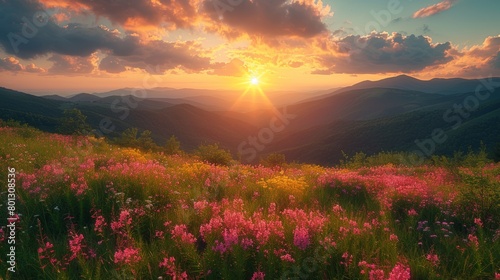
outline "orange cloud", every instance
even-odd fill
[[[121,25],[125,28],[131,30],[146,30],[155,29],[162,27],[169,29],[192,27],[198,17],[196,9],[199,0],[124,0],[102,1],[74,0],[39,0],[45,7],[52,8],[57,7],[79,12],[85,12],[90,10],[97,15],[106,17],[113,22]]]
[[[428,6],[417,11],[413,14],[413,18],[423,18],[432,16],[438,14],[447,10],[451,8],[457,1],[458,0],[445,0],[441,2],[430,6]]]
[[[89,74],[93,72],[96,68],[97,64],[97,57],[95,53],[87,57],[83,57],[73,56],[54,54],[47,60],[53,62],[53,66],[47,70],[51,74],[74,75],[85,74]]]
[[[59,13],[57,13],[52,16],[55,20],[56,22],[60,23],[66,21],[70,20],[69,19],[69,17],[67,13],[61,12]]]
[[[460,50],[455,47],[454,46],[450,52],[454,52],[455,59],[446,64],[427,69],[425,74],[430,77],[440,76],[441,77],[462,77],[477,78],[489,76],[495,76],[500,75],[500,35],[487,37],[482,44]]]
[[[229,63],[219,63],[214,66],[214,70],[209,72],[207,73],[211,75],[228,76],[241,77],[245,75],[249,72],[248,68],[243,61],[237,58],[234,58],[236,59],[232,59]]]
[[[0,59],[0,71],[20,72],[41,73],[45,72],[46,71],[42,68],[37,67],[36,65],[32,63],[25,66],[23,66],[19,60],[13,57],[5,57],[7,58]]]

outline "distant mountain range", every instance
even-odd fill
[[[484,81],[495,85],[499,88],[500,84],[500,78],[468,79],[457,78],[447,79],[436,78],[429,80],[421,80],[405,75],[401,75],[399,76],[393,77],[377,81],[363,81],[352,86],[340,89],[336,93],[349,91],[358,89],[381,88],[391,88],[404,90],[417,91],[427,93],[435,93],[445,95],[449,95],[459,93],[463,93],[474,92],[478,86],[483,84]]]
[[[51,95],[42,96],[53,100],[77,102],[111,103],[114,99],[130,96],[137,100],[142,101],[154,100],[158,102],[169,103],[170,105],[183,104],[188,104],[210,111],[224,111],[229,110],[243,112],[248,112],[267,105],[270,101],[275,106],[283,106],[326,94],[331,93],[331,91],[315,91],[303,93],[286,91],[274,91],[266,93],[266,98],[258,98],[259,93],[254,92],[250,88],[248,93],[243,95],[242,92],[225,90],[226,91],[215,90],[193,89],[177,89],[161,87],[144,89],[138,88],[126,88],[114,90],[106,92],[92,93],[81,93],[69,96]]]
[[[349,87],[327,92],[319,91],[303,95],[287,92],[269,94],[269,98],[278,105],[274,108],[263,101],[240,101],[249,110],[240,110],[234,108],[239,93],[202,90],[179,90],[168,88],[157,88],[150,90],[144,99],[133,96],[133,89],[123,89],[97,94],[83,93],[68,97],[53,95],[40,97],[0,87],[0,118],[18,120],[47,131],[54,131],[65,108],[78,108],[86,115],[91,126],[98,129],[104,119],[110,122],[115,129],[103,133],[108,137],[116,137],[126,128],[137,127],[141,130],[152,130],[155,141],[161,145],[172,135],[176,135],[180,140],[184,149],[191,150],[202,143],[218,143],[243,159],[256,161],[259,157],[272,152],[284,153],[289,160],[327,165],[337,163],[343,151],[349,154],[360,151],[370,154],[382,151],[423,151],[421,147],[438,129],[446,137],[446,141],[433,146],[436,154],[450,154],[457,150],[477,149],[481,141],[489,148],[500,141],[500,78],[477,80],[455,79],[434,79],[426,82],[404,75],[378,81],[365,81]]]

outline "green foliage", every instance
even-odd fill
[[[132,127],[134,128],[129,128],[123,131],[121,135],[114,141],[117,144],[122,146],[134,148],[138,148],[149,151],[158,151],[160,148],[154,141],[152,138],[152,132],[148,130],[142,131],[139,136],[138,128]]]
[[[25,124],[23,124],[19,121],[10,119],[6,120],[4,120],[0,119],[0,127],[14,127],[18,128],[27,127],[27,125]]]
[[[472,218],[481,218],[482,221],[488,224],[497,225],[500,223],[500,219],[497,213],[500,213],[500,182],[487,176],[486,175],[482,167],[476,167],[459,172],[462,184],[459,185],[460,193],[459,202],[461,214],[472,223],[473,222]]]
[[[149,150],[151,151],[158,150],[159,147],[156,144],[152,138],[152,132],[148,130],[144,130],[140,135],[137,141],[138,141],[138,145],[140,149],[141,148],[145,150]]]
[[[230,152],[221,148],[219,148],[218,144],[210,144],[206,145],[200,145],[197,149],[195,153],[201,160],[217,165],[224,165],[229,166],[233,160],[232,156]]]
[[[391,164],[397,166],[411,166],[412,162],[416,162],[416,159],[413,154],[409,153],[401,152],[382,152],[369,156],[363,152],[357,152],[351,157],[342,151],[343,156],[345,160],[340,160],[340,166],[344,168],[352,168],[371,167],[384,165]]]
[[[176,135],[172,135],[167,141],[165,145],[165,153],[168,155],[180,154],[182,152],[181,147],[180,141],[174,136]]]
[[[138,133],[138,128],[132,127],[134,128],[128,128],[121,133],[120,137],[119,137],[115,139],[115,143],[120,145],[122,146],[133,147],[137,147],[138,145],[138,139],[137,141]]]
[[[282,166],[286,164],[286,158],[284,154],[276,153],[272,153],[268,155],[260,160],[260,164],[266,167],[271,167]]]
[[[364,168],[370,165],[391,163],[398,154],[383,153],[372,157],[361,154],[353,162],[362,168],[340,169],[306,165],[287,165],[280,169],[249,165],[213,166],[190,157],[169,157],[162,154],[108,145],[101,139],[51,135],[23,127],[19,128],[1,128],[0,143],[8,143],[0,147],[0,164],[14,166],[19,170],[16,207],[22,215],[18,225],[16,254],[19,271],[9,275],[6,269],[0,270],[0,279],[145,279],[174,278],[165,267],[159,266],[166,258],[175,257],[175,264],[170,267],[177,274],[186,271],[189,279],[251,279],[254,272],[263,271],[266,279],[368,279],[371,270],[362,263],[372,264],[383,271],[385,279],[398,262],[411,268],[411,279],[493,279],[500,270],[499,216],[500,210],[500,165],[484,164],[484,155],[474,153],[456,156],[475,167],[456,166],[458,176],[451,176],[446,168],[427,166]],[[115,262],[116,253],[128,247],[139,250],[141,260],[131,264]],[[238,240],[223,253],[214,250],[231,228],[237,229]],[[76,259],[69,260],[72,250],[73,232],[84,237]],[[296,233],[305,227],[308,243],[304,250],[295,246]],[[212,154],[223,151],[217,144],[198,147],[198,154]],[[54,264],[40,253],[46,241],[53,245]],[[185,226],[185,234],[195,238],[195,242],[184,242],[179,227]],[[131,138],[139,143],[138,132],[130,130]],[[454,163],[452,158],[441,157],[439,163]],[[288,253],[295,261],[291,263],[280,258]],[[8,254],[8,246],[0,246],[0,255]],[[270,237],[260,245],[257,235]],[[7,220],[7,211],[0,211],[0,219]],[[243,247],[243,238],[254,243],[248,247]],[[435,263],[428,259],[434,253],[439,260]],[[7,179],[6,170],[0,170],[0,176]]]
[[[432,156],[431,159],[432,164],[436,166],[441,166],[454,169],[461,166],[464,167],[481,167],[493,161],[489,157],[485,146],[481,144],[479,151],[475,152],[471,149],[465,154],[460,151],[454,152],[453,157],[439,156]]]
[[[67,135],[87,135],[92,129],[88,123],[86,122],[87,118],[79,109],[74,108],[72,109],[65,109],[63,116],[60,121],[60,124],[58,130],[59,133]]]

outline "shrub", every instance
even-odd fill
[[[159,147],[156,144],[152,138],[152,132],[148,130],[144,130],[140,135],[137,141],[138,141],[138,146],[143,149],[152,151],[153,150],[158,150]]]
[[[230,152],[221,148],[219,148],[218,144],[210,144],[208,145],[200,145],[197,149],[195,153],[201,160],[217,165],[224,165],[229,166],[232,160],[233,160],[232,156]]]
[[[286,164],[286,159],[284,154],[276,153],[272,153],[261,159],[260,164],[266,167],[271,167],[282,166]]]
[[[87,117],[78,109],[74,108],[72,109],[66,109],[62,118],[60,121],[60,125],[58,130],[61,134],[72,135],[83,135],[89,133],[91,129],[90,125],[86,121]]]
[[[169,155],[180,154],[182,151],[180,147],[180,141],[174,136],[176,135],[172,135],[167,141],[165,145],[165,153]]]

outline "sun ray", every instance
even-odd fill
[[[262,87],[266,85],[265,79],[263,79],[265,72],[259,75],[249,74],[245,76],[245,81],[239,84],[245,85],[246,87],[242,94],[240,95],[231,107],[230,110],[235,111],[243,105],[246,101],[246,106],[259,106],[254,109],[270,109],[273,111],[277,111],[273,104],[263,90]]]

